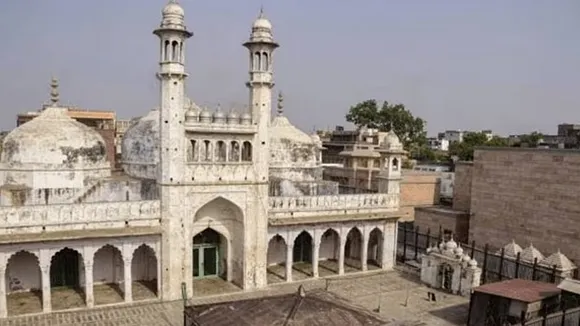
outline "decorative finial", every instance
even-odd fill
[[[264,18],[264,16],[263,3],[260,7],[259,19],[260,18]]]
[[[283,95],[281,91],[280,91],[278,95],[277,112],[279,117],[283,115]]]
[[[51,82],[50,86],[51,88],[50,97],[51,105],[56,107],[59,101],[59,93],[58,86],[59,88],[58,80],[54,77],[53,76]]]
[[[221,112],[221,104],[219,103],[217,103],[217,107],[216,110],[217,112]]]

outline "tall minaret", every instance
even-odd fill
[[[194,35],[186,29],[184,22],[184,10],[175,0],[171,0],[164,8],[162,12],[162,21],[160,27],[153,32],[160,38],[160,68],[157,76],[160,81],[160,157],[158,179],[158,183],[162,185],[174,185],[182,183],[184,178],[185,132],[183,121],[184,117],[184,104],[185,100],[184,87],[185,80],[188,75],[185,71],[185,41]]]
[[[268,164],[269,160],[268,143],[268,128],[270,123],[273,81],[273,51],[280,46],[274,41],[272,33],[272,25],[261,10],[258,18],[254,21],[249,41],[243,44],[249,51],[249,80],[246,84],[250,91],[249,102],[253,122],[258,128],[258,133],[254,143],[254,165],[256,169],[258,181],[268,181]]]
[[[160,82],[160,112],[159,117],[160,149],[157,177],[160,194],[161,225],[162,229],[160,271],[161,269],[161,299],[166,300],[175,300],[181,297],[181,283],[186,280],[190,281],[192,275],[187,275],[183,263],[190,260],[191,253],[187,254],[186,237],[183,219],[186,214],[186,209],[183,204],[184,192],[180,184],[184,182],[185,176],[185,160],[186,150],[184,122],[185,113],[184,108],[185,97],[184,92],[184,83],[187,76],[184,63],[185,59],[185,41],[193,35],[186,28],[184,21],[184,9],[173,0],[163,8],[161,25],[154,32],[160,39],[160,68],[157,76]]]

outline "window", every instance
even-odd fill
[[[243,161],[247,162],[252,161],[252,145],[249,141],[245,141],[243,144],[242,151],[242,161]]]

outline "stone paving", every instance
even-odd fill
[[[378,313],[387,321],[393,323],[388,325],[427,325],[431,326],[464,325],[467,315],[468,299],[436,291],[437,302],[427,301],[427,291],[433,291],[417,283],[417,276],[408,271],[397,270],[393,272],[383,272],[377,271],[364,274],[353,274],[349,276],[324,278],[299,282],[275,284],[264,290],[248,292],[238,291],[227,285],[221,284],[215,279],[196,282],[198,294],[202,294],[203,288],[212,289],[206,296],[193,299],[190,303],[197,304],[204,304],[295,292],[299,284],[303,284],[306,290],[317,288],[324,288],[360,306]],[[104,306],[89,310],[80,310],[54,313],[46,315],[30,315],[0,320],[0,326],[19,326],[24,325],[53,326],[99,326],[103,325],[116,326],[183,326],[183,302],[166,302],[152,301],[150,302],[116,306]],[[217,295],[210,284],[231,292],[221,295]]]

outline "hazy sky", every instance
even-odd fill
[[[344,124],[344,116],[351,105],[370,98],[404,103],[413,113],[427,120],[430,136],[443,129],[490,129],[505,134],[538,130],[555,134],[557,123],[580,121],[580,0],[487,0],[483,1],[441,0],[434,1],[340,0],[262,0],[181,0],[189,29],[196,33],[187,46],[188,94],[199,105],[243,106],[247,102],[248,52],[240,45],[249,37],[250,27],[262,4],[274,27],[274,36],[281,45],[274,57],[276,89],[284,91],[286,115],[304,131]],[[48,99],[50,78],[53,74],[60,79],[61,101],[90,109],[117,110],[119,117],[141,116],[157,105],[159,92],[154,74],[158,66],[158,39],[151,33],[159,24],[165,0],[0,0],[0,71],[0,129],[13,129],[17,112],[36,110]]]

